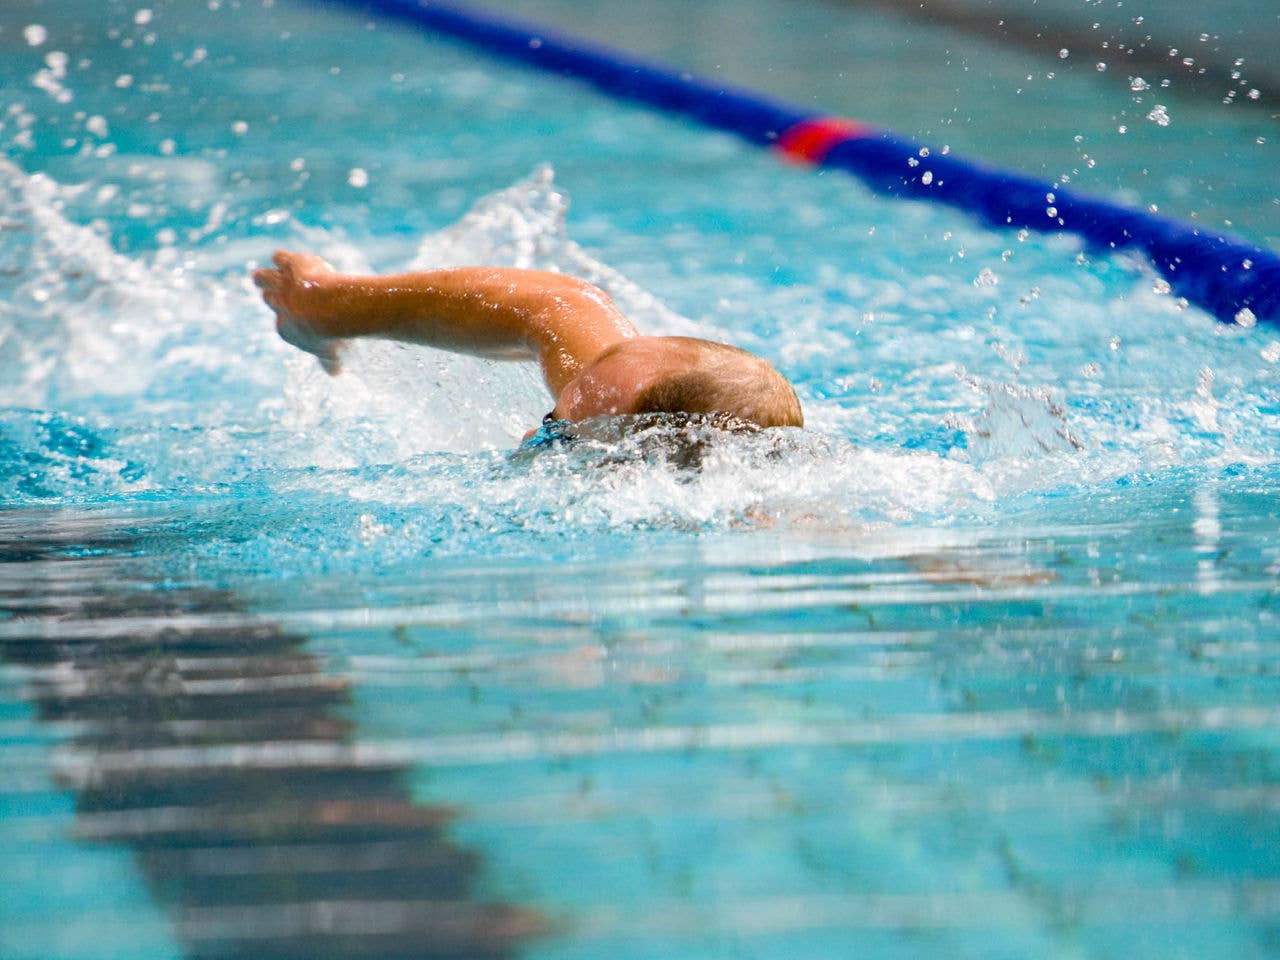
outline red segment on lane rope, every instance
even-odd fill
[[[776,142],[775,149],[789,159],[799,162],[819,164],[836,145],[849,139],[869,136],[872,131],[870,127],[856,121],[838,117],[820,117],[802,121],[783,131]]]

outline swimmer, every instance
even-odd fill
[[[339,374],[344,341],[358,337],[382,338],[491,359],[538,362],[555,404],[547,419],[580,422],[594,417],[664,413],[702,415],[755,428],[804,425],[800,403],[790,383],[767,361],[739,348],[698,338],[641,336],[605,293],[590,283],[562,274],[513,268],[470,267],[374,276],[342,275],[316,255],[280,251],[273,256],[275,267],[256,270],[252,277],[276,316],[277,332],[289,343],[317,357],[327,374]]]

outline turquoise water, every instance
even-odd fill
[[[0,11],[0,845],[0,958],[314,957],[1270,957],[1280,949],[1278,673],[1280,339],[1272,329],[1224,327],[1171,297],[1140,261],[1089,258],[1070,239],[989,233],[953,212],[878,198],[846,179],[793,168],[738,144],[348,13],[299,3],[73,4],[20,1]],[[839,4],[652,6],[649,20],[547,0],[513,8],[712,74],[877,122],[970,157],[1068,176],[1088,189],[1278,243],[1273,121],[1267,114],[1168,94],[1169,126],[1146,120],[1150,94],[1096,71],[1066,68]],[[604,285],[645,330],[727,338],[767,356],[797,383],[809,428],[771,438],[710,436],[694,471],[638,437],[518,454],[518,438],[548,407],[532,371],[365,343],[335,380],[279,342],[246,274],[278,246],[313,249],[353,271],[491,261],[574,271]]]

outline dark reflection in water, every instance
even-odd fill
[[[449,810],[413,803],[405,767],[273,763],[270,767],[221,763],[215,768],[164,763],[161,769],[127,770],[128,764],[94,766],[95,754],[271,743],[334,745],[353,739],[348,680],[323,674],[303,638],[269,626],[216,625],[236,621],[236,598],[221,590],[163,589],[130,580],[130,557],[164,531],[130,532],[83,517],[0,514],[0,612],[12,627],[0,641],[0,659],[40,669],[32,685],[34,710],[41,722],[73,721],[76,735],[64,746],[75,759],[76,836],[83,841],[129,847],[156,901],[167,911],[183,950],[191,957],[301,958],[504,957],[540,929],[536,916],[515,906],[472,900],[479,859],[448,838]],[[71,620],[90,629],[58,629]],[[30,621],[29,634],[13,625]]]

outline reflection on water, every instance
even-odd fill
[[[448,839],[452,811],[413,802],[402,763],[313,762],[308,751],[350,743],[350,680],[324,674],[299,635],[238,619],[234,595],[209,588],[164,589],[128,580],[127,557],[158,531],[100,528],[88,519],[33,516],[5,515],[0,543],[3,584],[0,659],[29,671],[28,694],[39,722],[74,732],[55,752],[54,768],[75,798],[74,838],[83,844],[113,844],[128,849],[187,957],[503,957],[541,927],[531,911],[472,898],[479,858]],[[149,751],[181,756],[219,746],[244,756],[262,743],[287,745],[272,765],[239,761],[135,767],[109,763],[109,759]],[[49,623],[82,623],[73,635],[49,636]]]
[[[208,560],[165,589],[153,574],[181,570],[196,530],[230,537],[252,525],[244,516],[141,518],[120,513],[8,513],[0,519],[4,709],[25,698],[36,717],[0,755],[17,780],[51,770],[76,802],[70,828],[81,850],[125,849],[185,955],[261,957],[449,956],[822,957],[1067,957],[1271,956],[1280,930],[1280,781],[1276,773],[1279,517],[1248,475],[1238,482],[1140,490],[1052,507],[1037,500],[996,528],[837,529],[801,524],[643,543],[631,553],[612,540],[581,560],[376,563],[378,540],[367,545],[369,565],[286,582]],[[20,877],[29,901],[92,866],[80,855]],[[55,956],[149,956],[105,946],[129,934],[105,908],[84,907],[105,944]],[[0,823],[7,831],[47,833],[28,848],[40,857],[63,822],[51,816]],[[56,931],[33,911],[20,923],[25,958]]]

